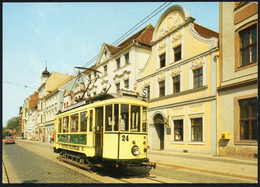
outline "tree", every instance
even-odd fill
[[[13,117],[7,121],[7,124],[6,129],[12,129],[10,130],[16,129],[16,132],[19,132],[19,127],[20,129],[19,124],[19,119],[21,118],[17,117]]]

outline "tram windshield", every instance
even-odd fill
[[[105,108],[105,117],[106,115],[105,124],[105,130],[106,132],[110,131],[133,132],[147,132],[147,108],[145,107],[133,105],[125,104],[112,104],[110,105],[106,105]]]

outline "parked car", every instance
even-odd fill
[[[15,144],[15,139],[11,136],[7,136],[6,138],[5,136],[4,143],[7,144]]]

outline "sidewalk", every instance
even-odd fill
[[[177,168],[190,170],[203,172],[227,176],[237,177],[247,179],[258,180],[258,159],[241,159],[225,157],[218,157],[210,155],[199,154],[193,153],[183,153],[161,150],[163,151],[152,150],[148,149],[148,157],[151,162],[155,162],[158,165],[162,165]]]

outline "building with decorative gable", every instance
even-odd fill
[[[257,81],[258,77],[258,6],[256,2],[220,2],[220,54],[219,59],[218,94],[218,147],[219,155],[225,156],[248,157],[257,157],[258,153],[258,132],[259,128],[257,116],[258,100],[258,85]]]
[[[217,109],[216,96],[217,66],[216,56],[218,55],[218,33],[215,32],[195,23],[187,10],[177,4],[169,8],[162,14],[157,23],[154,31],[151,43],[152,47],[152,51],[150,56],[142,71],[139,73],[137,81],[137,90],[140,94],[144,88],[146,90],[149,107],[148,111],[149,125],[148,133],[150,149],[161,149],[178,151],[183,152],[192,152],[210,154],[216,155],[217,149],[217,119],[216,113]]]
[[[151,47],[150,42],[152,38],[154,27],[150,24],[127,39],[123,42],[117,46],[112,46],[105,43],[102,45],[99,56],[95,65],[94,64],[91,68],[99,72],[91,71],[85,71],[86,79],[85,85],[89,85],[87,90],[86,97],[90,97],[103,92],[116,93],[118,89],[124,90],[127,92],[136,92],[136,78],[138,74],[142,69],[147,61],[150,55],[151,51]],[[95,80],[96,78],[99,78],[95,81]]]

